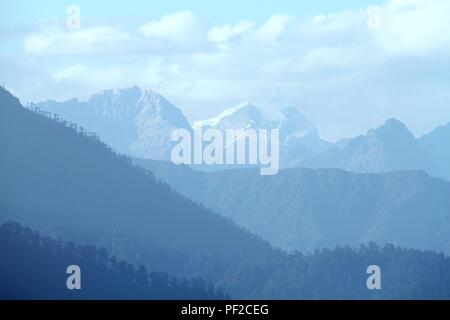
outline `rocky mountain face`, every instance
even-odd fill
[[[194,122],[194,127],[202,126],[204,128],[211,128],[220,129],[225,134],[226,129],[242,129],[246,130],[253,129],[264,129],[268,130],[275,129],[279,130],[280,139],[279,143],[280,153],[280,167],[290,167],[296,164],[305,158],[310,157],[327,149],[332,144],[321,139],[315,126],[311,121],[296,108],[284,108],[272,113],[265,112],[250,103],[247,102],[225,111],[218,116],[213,118]]]
[[[64,102],[44,101],[33,106],[56,113],[66,119],[81,125],[90,131],[96,132],[103,141],[123,153],[144,158],[169,160],[171,148],[173,147],[170,137],[173,130],[179,128],[191,129],[188,121],[179,109],[162,96],[153,91],[145,91],[136,86],[118,90],[105,90],[95,94],[85,101],[74,99]]]
[[[395,119],[388,119],[383,125],[375,129],[370,129],[366,134],[337,143],[321,154],[309,158],[296,164],[299,166],[314,168],[340,168],[348,171],[360,173],[378,173],[389,172],[399,170],[422,170],[434,176],[438,176],[442,175],[432,158],[403,123]]]

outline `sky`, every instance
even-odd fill
[[[213,1],[185,0],[112,2],[108,1],[0,1],[0,81],[24,103],[41,101],[47,99],[64,100],[76,97],[83,99],[100,90],[136,85],[159,92],[180,108],[191,121],[211,117],[246,100],[266,109],[296,106],[317,125],[322,137],[333,141],[362,133],[392,117],[400,119],[418,136],[450,121],[450,0],[301,1],[287,0]]]

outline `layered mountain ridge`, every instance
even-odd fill
[[[440,179],[431,177],[421,171],[401,171],[379,174],[357,174],[338,169],[314,169],[296,168],[284,169],[274,176],[262,176],[256,169],[225,170],[207,173],[193,170],[186,166],[176,166],[169,162],[135,159],[135,163],[151,171],[159,179],[171,185],[182,194],[206,206],[235,221],[240,225],[270,242],[274,246],[287,250],[311,251],[322,248],[329,248],[339,245],[357,245],[373,241],[380,244],[391,243],[398,245],[450,253],[450,183]]]
[[[2,159],[0,166],[0,222],[12,220],[37,229],[44,227],[67,227],[114,233],[119,230],[124,234],[131,234],[137,237],[145,244],[170,250],[195,254],[224,255],[237,255],[268,252],[271,248],[267,243],[235,225],[231,220],[222,218],[217,214],[179,195],[168,186],[155,180],[153,176],[132,165],[129,160],[111,151],[109,147],[102,142],[46,117],[26,109],[7,91],[0,89],[0,143]]]
[[[224,111],[217,116],[204,120],[194,121],[192,126],[179,108],[175,106],[162,96],[152,90],[143,90],[136,86],[124,89],[105,90],[95,94],[85,101],[74,99],[64,102],[46,101],[32,105],[56,113],[68,120],[73,121],[99,134],[101,139],[121,152],[134,157],[157,160],[169,160],[174,143],[171,139],[171,132],[176,129],[185,129],[191,132],[196,127],[220,129],[223,133],[228,129],[280,129],[280,168],[298,167],[315,168],[338,168],[357,173],[380,173],[401,170],[422,170],[433,176],[450,179],[449,152],[448,143],[450,136],[449,125],[440,127],[426,135],[417,139],[403,123],[396,119],[389,119],[382,125],[377,128],[368,130],[366,134],[332,143],[322,139],[315,125],[296,107],[281,108],[270,112],[259,108],[248,101]],[[211,166],[196,166],[197,169],[210,171],[222,169],[237,168],[231,164]]]

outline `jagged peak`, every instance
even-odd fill
[[[231,108],[225,110],[218,115],[218,116],[203,120],[194,121],[193,125],[194,129],[196,127],[204,126],[203,127],[211,126],[215,126],[224,118],[231,116],[236,113],[240,111],[247,110],[257,110],[257,107],[247,101],[244,102],[239,104]]]
[[[392,133],[396,134],[401,133],[407,134],[412,136],[411,132],[405,124],[401,121],[395,118],[388,118],[384,123],[384,124],[376,128],[374,131],[377,134],[388,133]]]
[[[406,125],[401,121],[396,118],[388,118],[381,127],[390,127],[394,128],[395,127],[404,129],[405,128],[407,129]]]
[[[372,140],[373,139],[381,141],[384,143],[391,144],[395,141],[398,143],[415,143],[416,139],[412,132],[408,128],[403,122],[395,118],[388,118],[382,125],[372,129],[368,130],[366,137]]]
[[[109,96],[117,96],[121,95],[125,93],[133,93],[141,95],[142,93],[142,89],[136,85],[131,86],[122,88],[118,88],[104,89],[97,92],[91,95],[91,99],[92,97]]]

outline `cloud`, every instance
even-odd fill
[[[438,53],[448,55],[450,50],[450,19],[449,15],[450,9],[450,2],[446,0],[436,0],[432,1],[416,0],[392,0],[385,6],[381,8],[381,28],[374,35],[378,45],[390,54],[401,55],[421,55]]]
[[[89,54],[96,53],[119,52],[124,50],[123,42],[129,42],[130,36],[126,33],[110,26],[96,26],[88,28],[83,28],[79,30],[70,30],[56,26],[45,27],[40,33],[30,35],[24,39],[24,48],[29,52],[33,54]]]
[[[358,10],[356,11],[349,11],[333,14],[323,15],[319,15],[305,21],[300,22],[299,27],[299,31],[301,38],[307,45],[336,46],[347,46],[367,41],[370,36],[370,32],[367,23],[370,18],[365,10]]]
[[[307,19],[299,20],[289,14],[274,14],[261,23],[243,19],[235,23],[216,25],[202,21],[189,11],[177,12],[143,24],[139,29],[124,31],[117,27],[102,25],[72,31],[56,27],[46,27],[24,39],[29,71],[34,69],[33,64],[41,66],[33,75],[32,87],[36,96],[72,95],[85,95],[97,90],[136,84],[159,91],[175,102],[193,119],[207,117],[243,100],[249,100],[264,107],[299,106],[317,123],[324,137],[333,139],[364,132],[368,126],[376,126],[386,118],[395,116],[405,120],[411,128],[423,131],[450,115],[448,90],[450,41],[450,2],[446,0],[390,0],[386,5],[318,15]],[[29,80],[22,72],[17,75],[16,86],[26,87]],[[31,88],[27,91],[32,101]]]
[[[197,18],[189,11],[181,11],[176,13],[162,16],[159,20],[147,22],[140,27],[140,32],[147,37],[153,37],[176,41],[189,41],[197,37],[197,33],[200,28],[200,24]]]
[[[208,39],[212,42],[216,43],[219,45],[223,45],[233,38],[243,34],[250,30],[254,27],[255,23],[247,20],[243,20],[233,25],[226,25],[213,27],[208,34]]]
[[[293,16],[279,14],[275,14],[270,17],[268,21],[263,25],[255,32],[254,37],[257,41],[263,44],[271,44],[273,45],[294,20]]]
[[[73,64],[52,73],[52,77],[57,83],[71,85],[75,85],[80,84],[84,86],[102,89],[103,86],[112,86],[114,87],[124,79],[127,71],[126,68],[116,67],[94,67],[83,64]]]
[[[77,65],[72,65],[57,71],[53,74],[53,78],[57,81],[64,81],[76,79],[85,78],[89,73],[89,69],[87,66],[80,64],[75,64]]]

